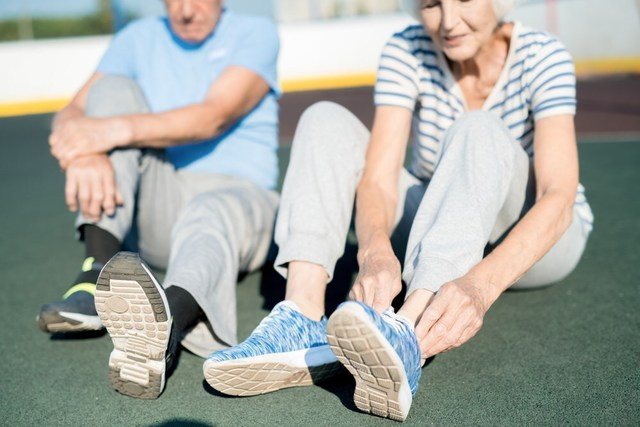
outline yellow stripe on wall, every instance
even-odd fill
[[[60,110],[64,106],[69,102],[69,99],[59,99],[39,100],[11,103],[0,103],[0,117],[6,117],[27,115],[48,113]]]
[[[375,73],[361,73],[357,74],[315,77],[302,79],[293,79],[282,81],[282,90],[287,93],[316,90],[322,90],[348,88],[374,85],[376,77]],[[576,73],[580,76],[622,73],[640,73],[640,57],[636,58],[613,58],[576,61]],[[51,99],[9,103],[0,103],[0,117],[6,117],[47,113],[59,110],[67,103],[69,99]]]
[[[640,73],[640,58],[609,58],[607,59],[579,60],[575,61],[576,71],[578,76],[601,74],[628,73]]]

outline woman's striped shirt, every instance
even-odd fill
[[[414,128],[413,157],[410,169],[419,178],[428,179],[433,175],[439,148],[445,132],[454,121],[468,110],[461,89],[453,77],[443,53],[437,47],[421,25],[412,25],[392,37],[383,49],[378,69],[375,91],[375,105],[400,106],[414,111]],[[533,30],[515,22],[508,54],[502,73],[482,108],[498,115],[506,124],[515,140],[519,142],[531,158],[534,154],[533,138],[536,120],[555,115],[570,114],[575,116],[576,108],[575,72],[572,58],[562,43],[548,33]],[[576,206],[588,232],[592,229],[593,215],[584,195],[584,188],[580,184],[576,200]]]

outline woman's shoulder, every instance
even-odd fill
[[[522,57],[534,57],[541,53],[558,52],[566,52],[567,50],[563,43],[554,35],[548,32],[535,29],[517,22],[518,31],[517,36],[516,55]]]
[[[416,25],[410,25],[392,35],[386,45],[394,44],[406,50],[413,55],[423,54],[425,52],[431,52],[435,53],[435,46],[433,40],[426,32],[422,25],[414,24]]]

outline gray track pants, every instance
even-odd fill
[[[175,169],[161,150],[122,149],[113,151],[109,156],[115,171],[118,187],[124,199],[124,203],[111,218],[104,215],[96,225],[108,231],[122,242],[132,228],[135,214],[137,218],[138,247],[142,258],[155,267],[167,270],[164,287],[177,285],[186,290],[194,297],[206,315],[208,322],[202,322],[184,337],[183,346],[204,358],[214,350],[237,343],[236,285],[239,272],[248,272],[260,268],[265,261],[272,237],[273,227],[278,201],[277,193],[264,189],[245,179],[215,174],[196,173]],[[148,108],[143,95],[136,83],[123,77],[106,76],[93,85],[88,96],[86,114],[93,117],[103,117],[147,112]],[[80,215],[76,223],[78,227],[89,222]]]
[[[423,182],[403,169],[399,182],[399,201],[392,241],[396,253],[403,264],[403,279],[408,286],[407,295],[420,288],[436,291],[446,282],[463,275],[481,260],[488,244],[498,241],[524,214],[535,201],[535,182],[530,173],[530,161],[525,151],[512,138],[501,120],[489,113],[473,112],[462,117],[447,131],[439,157],[435,174],[429,182]],[[353,114],[337,104],[322,102],[310,107],[302,116],[293,143],[291,158],[284,185],[276,227],[276,240],[279,250],[275,268],[286,277],[288,262],[296,260],[308,261],[323,266],[331,278],[337,260],[342,256],[352,216],[356,188],[363,173],[369,132]],[[574,210],[574,221],[556,245],[513,286],[521,288],[543,286],[561,280],[573,270],[581,257],[589,234]]]

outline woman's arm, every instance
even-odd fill
[[[212,138],[221,134],[238,119],[253,109],[271,89],[263,78],[247,68],[232,65],[212,84],[203,102],[161,113],[138,114],[97,119],[83,117],[66,121],[65,125],[56,127],[50,139],[53,154],[60,162],[63,168],[76,158],[91,154],[106,153],[115,148],[132,146],[137,147],[154,147],[158,148],[179,145]]]
[[[534,139],[535,158],[534,163],[537,191],[537,202],[516,225],[501,244],[488,256],[481,261],[464,276],[444,285],[425,310],[416,328],[423,354],[428,357],[461,345],[475,335],[482,325],[482,318],[492,303],[542,257],[560,238],[569,226],[573,217],[573,209],[578,183],[578,158],[573,115],[562,115],[541,119],[536,124]]]
[[[468,273],[482,280],[489,288],[489,300],[491,304],[504,291],[512,285],[552,248],[571,224],[579,174],[577,146],[574,126],[573,115],[551,116],[540,120],[536,124],[534,139],[534,165],[536,180],[536,203],[516,225],[501,244]]]
[[[386,309],[401,289],[400,265],[391,248],[390,236],[395,218],[398,197],[397,190],[400,173],[403,166],[411,127],[412,112],[406,108],[393,106],[380,106],[376,110],[373,128],[366,158],[365,169],[356,193],[356,231],[359,245],[358,256],[360,271],[351,292],[351,297],[365,302],[380,311]]]

